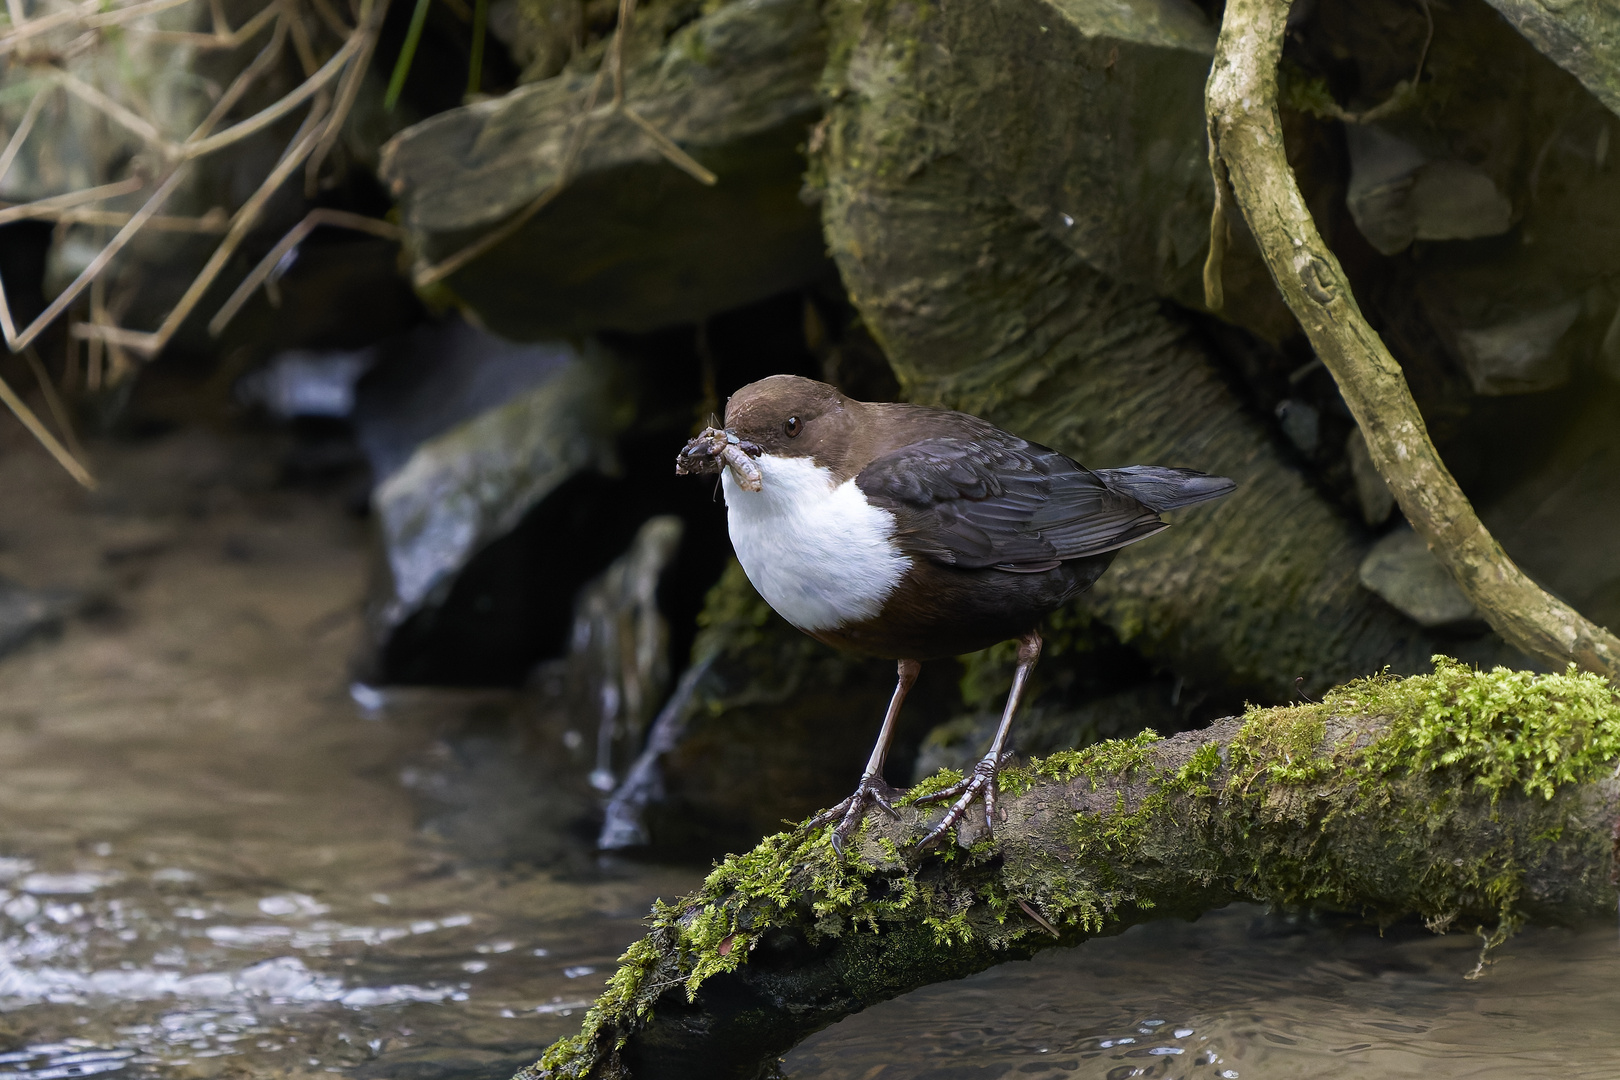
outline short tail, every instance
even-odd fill
[[[1228,478],[1208,475],[1194,470],[1151,466],[1132,466],[1110,470],[1096,470],[1096,474],[1112,490],[1128,495],[1156,512],[1160,512],[1192,505],[1225,496],[1236,488],[1236,482]]]

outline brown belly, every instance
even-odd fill
[[[812,634],[824,643],[885,658],[925,660],[944,658],[976,651],[1032,631],[1047,614],[1090,586],[1113,560],[1114,552],[1068,561],[1049,571],[1025,574],[990,569],[960,570],[918,558],[876,618]]]

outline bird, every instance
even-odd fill
[[[836,822],[830,841],[840,855],[872,807],[897,817],[893,802],[903,794],[881,775],[901,707],[925,661],[955,657],[1016,638],[1018,660],[997,731],[987,752],[960,781],[914,801],[918,804],[951,802],[944,816],[917,843],[926,847],[962,820],[975,798],[984,801],[986,825],[993,828],[998,773],[1008,756],[1008,733],[1043,644],[1039,628],[1046,616],[1092,586],[1121,549],[1169,528],[1159,513],[1222,497],[1236,488],[1235,481],[1189,469],[1145,465],[1092,471],[1054,449],[1018,437],[970,414],[906,403],[870,403],[849,398],[832,385],[794,375],[775,375],[746,385],[728,397],[722,427],[708,426],[677,454],[677,474],[719,474],[734,553],[755,589],[788,623],[825,644],[897,661],[897,683],[866,766],[852,795],[807,822],[808,829]]]

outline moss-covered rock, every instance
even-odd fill
[[[521,339],[592,329],[645,330],[697,319],[801,285],[826,271],[816,212],[798,199],[803,162],[799,149],[821,109],[814,90],[825,57],[821,22],[812,0],[765,0],[725,6],[684,25],[627,71],[626,100],[634,109],[720,178],[709,188],[666,162],[646,132],[610,108],[611,83],[602,84],[566,190],[517,232],[446,280],[450,290],[496,331]],[[595,74],[567,72],[499,98],[440,114],[404,132],[385,148],[380,172],[397,198],[418,257],[430,263],[463,248],[523,209],[554,184],[562,171]]]

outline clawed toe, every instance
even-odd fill
[[[997,778],[1001,765],[1008,755],[982,757],[968,776],[944,789],[916,799],[915,805],[931,804],[955,799],[943,818],[917,842],[917,847],[924,847],[939,839],[954,826],[961,822],[975,798],[982,798],[985,805],[985,825],[987,832],[992,830],[998,789]]]
[[[896,820],[899,816],[892,803],[901,793],[879,776],[863,776],[855,792],[843,801],[817,815],[808,822],[806,829],[816,829],[837,820],[838,824],[832,832],[831,843],[835,851],[842,854],[850,837],[857,831],[869,804],[874,804]]]

